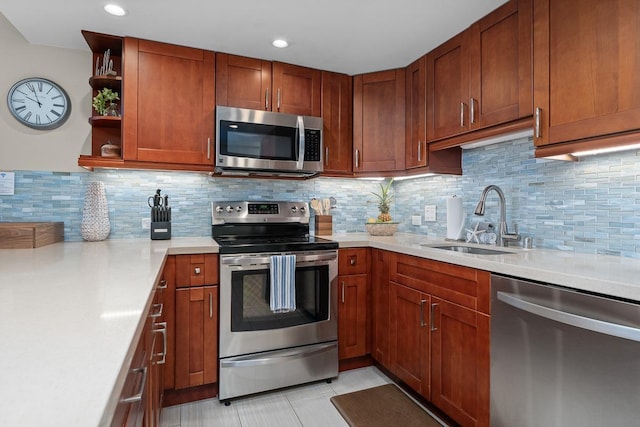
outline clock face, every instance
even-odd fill
[[[68,119],[71,109],[71,105],[69,97],[62,87],[49,80],[41,78],[29,78],[20,81],[13,85],[8,94],[7,100],[9,109],[14,117],[21,123],[32,128],[42,130],[48,130],[56,128],[62,125]]]

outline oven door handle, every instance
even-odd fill
[[[281,352],[271,352],[263,356],[251,355],[232,358],[232,360],[220,360],[220,368],[257,366],[278,364],[286,361],[304,358],[330,351],[336,348],[337,344],[333,342],[325,344],[312,346],[312,348],[302,351],[296,349],[277,354]]]
[[[237,256],[235,257],[221,257],[221,264],[228,265],[266,265],[270,264],[271,260],[270,256],[257,257]],[[337,259],[337,254],[334,252],[329,254],[305,254],[307,255],[296,254],[296,264],[307,262],[330,261]]]

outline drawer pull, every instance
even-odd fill
[[[139,392],[127,398],[123,398],[119,401],[122,403],[133,403],[141,401],[146,386],[147,374],[147,366],[140,368],[135,368],[130,371],[130,373],[142,373],[142,380],[140,386]]]
[[[163,304],[161,303],[159,304],[153,304],[152,309],[149,315],[150,318],[157,318],[161,316],[162,316],[163,308]]]
[[[167,322],[161,322],[153,325],[153,333],[161,333],[163,337],[163,348],[162,352],[153,354],[155,356],[159,356],[162,358],[156,364],[166,364],[167,344]]]

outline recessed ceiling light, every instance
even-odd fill
[[[116,16],[123,16],[127,13],[126,12],[122,7],[115,4],[108,4],[104,6],[104,10],[109,13]]]
[[[272,42],[273,46],[277,47],[278,48],[284,48],[288,46],[288,42],[286,40],[282,39],[277,39]]]

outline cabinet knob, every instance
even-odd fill
[[[194,269],[194,273],[197,275],[201,273],[201,268],[199,267],[195,267]]]
[[[349,261],[350,265],[352,265],[352,266],[356,264],[357,260],[355,257],[351,257]]]

